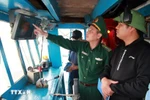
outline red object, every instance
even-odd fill
[[[117,22],[116,22],[111,18],[107,19],[105,19],[105,23],[106,23],[107,30],[109,30],[108,37],[109,38],[103,38],[102,41],[104,44],[113,50],[116,48],[117,44],[116,40],[116,36],[115,27],[117,26]]]
[[[38,68],[39,72],[42,72],[42,67],[40,65]]]
[[[116,27],[118,23],[111,18],[106,18],[108,19],[104,19],[106,24],[107,29],[115,29],[115,27]]]
[[[114,29],[113,31],[112,29],[108,35],[108,38],[103,38],[103,40],[102,40],[104,44],[113,50],[115,49],[117,45],[116,41],[116,37]]]

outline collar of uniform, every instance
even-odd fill
[[[102,44],[100,43],[93,49],[90,48],[90,43],[88,41],[88,45],[91,51],[93,51],[99,48],[102,48]]]

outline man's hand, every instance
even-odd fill
[[[39,35],[39,34],[44,36],[45,37],[49,36],[48,35],[48,33],[43,31],[43,30],[34,24],[32,25],[35,27],[34,32],[35,35]]]
[[[68,72],[72,72],[74,70],[78,69],[78,66],[73,64],[71,66],[67,71]]]
[[[101,83],[102,81],[102,86],[101,86],[103,94],[104,100],[106,99],[106,97],[110,96],[115,92],[111,90],[110,85],[113,84],[117,84],[118,82],[119,81],[114,81],[106,78],[105,76],[103,79],[102,77]]]

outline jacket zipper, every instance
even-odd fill
[[[119,69],[121,64],[125,54],[127,50],[124,50],[124,51],[121,58],[117,68],[118,71]]]

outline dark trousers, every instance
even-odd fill
[[[73,71],[69,73],[69,77],[68,86],[68,90],[69,94],[73,94],[73,88],[72,90],[73,82],[74,77],[75,78],[79,78],[78,74],[78,70],[73,70]]]

